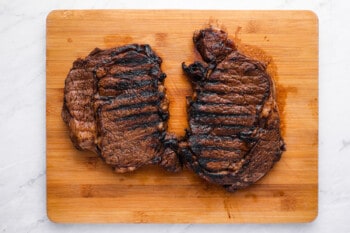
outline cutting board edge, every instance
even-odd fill
[[[50,205],[47,205],[47,215],[50,220],[54,222],[61,223],[74,223],[74,220],[73,222],[65,221],[61,221],[55,217],[51,212],[50,214]],[[317,218],[318,214],[318,205],[317,203],[317,207],[314,211],[314,215],[304,221],[299,221],[302,222],[311,222],[313,221]],[[48,14],[47,19],[49,19],[57,12],[66,12],[67,10],[54,10]],[[316,17],[317,22],[318,20],[317,16],[314,12],[305,10],[294,10],[297,12],[309,12]],[[271,222],[265,221],[260,222],[248,221],[251,223],[263,223],[261,222],[268,223],[276,223],[275,221]],[[89,11],[116,11],[114,10],[87,10]],[[214,223],[229,223],[226,221],[222,222],[211,222]],[[87,11],[85,10],[69,10],[67,11]],[[239,221],[239,220],[236,222],[231,222],[234,223],[241,223],[245,221]],[[132,223],[132,221],[126,221],[124,222],[120,222],[123,223]],[[85,221],[77,221],[75,222],[86,223]],[[285,223],[296,222],[294,221],[286,221]],[[192,10],[179,10],[182,11],[194,11]],[[180,223],[192,223],[190,222],[177,222]],[[131,10],[127,9],[129,10],[122,10],[125,11],[133,11],[135,10]],[[160,221],[159,223],[166,223],[164,221]],[[139,221],[135,221],[134,223],[139,223]],[[177,10],[168,10],[171,11],[179,11]],[[278,223],[284,223],[284,221],[282,221]],[[149,11],[147,10],[139,10],[142,11]],[[241,9],[236,11],[241,12]],[[48,124],[47,120],[46,122],[46,126]],[[48,143],[47,139],[46,141],[46,145]],[[318,151],[316,155],[318,158]],[[153,224],[156,221],[152,221]],[[221,10],[215,10],[218,11],[223,11]],[[162,11],[160,10],[155,10],[158,11]],[[203,10],[199,10],[197,11],[201,11]],[[267,10],[263,10],[261,11],[265,11]],[[318,23],[317,23],[317,27],[318,27]],[[47,180],[48,182],[48,178],[47,176]],[[47,153],[46,156],[48,156]],[[208,223],[207,220],[206,223]],[[229,11],[231,10],[226,10]],[[280,10],[275,10],[278,11]],[[47,64],[47,59],[46,62]],[[46,105],[47,107],[47,102]],[[47,126],[46,129],[47,131]],[[318,200],[318,195],[317,198]]]

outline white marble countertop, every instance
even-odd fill
[[[300,0],[202,1],[196,0],[192,1],[174,0],[170,1],[152,0],[146,1],[118,0],[114,1],[100,0],[54,0],[48,1],[0,0],[0,130],[1,134],[0,159],[0,232],[155,232],[225,232],[283,232],[338,232],[350,232],[350,121],[349,89],[350,85],[350,56],[350,30],[348,25],[350,21],[350,4],[344,0],[322,0],[306,1]],[[137,9],[287,9],[313,10],[319,17],[319,187],[319,213],[316,220],[307,224],[242,224],[220,225],[181,224],[56,224],[51,222],[46,216],[45,125],[45,27],[47,13],[54,9],[124,9],[122,8]]]

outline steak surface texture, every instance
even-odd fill
[[[175,152],[178,146],[176,137],[166,133],[168,116],[168,102],[165,91],[164,82],[166,76],[161,70],[160,66],[162,62],[161,58],[156,55],[149,45],[132,44],[105,50],[96,48],[84,59],[76,59],[65,81],[64,96],[64,102],[62,112],[62,118],[69,128],[70,138],[77,149],[91,151],[101,156],[106,163],[114,167],[115,171],[121,173],[131,171],[148,164],[158,164],[170,171],[178,171],[180,167],[179,161]]]
[[[179,150],[185,165],[210,183],[218,184],[224,186],[227,190],[232,192],[249,186],[264,176],[280,158],[282,153],[286,149],[280,132],[280,119],[275,98],[275,91],[273,81],[266,71],[266,65],[261,62],[252,59],[237,51],[233,42],[229,40],[225,31],[210,27],[194,33],[193,40],[196,48],[204,61],[196,61],[188,66],[183,63],[182,68],[192,83],[193,95],[187,98],[187,106],[189,126],[183,139],[179,145]]]

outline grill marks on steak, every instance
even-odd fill
[[[204,61],[197,61],[187,67],[184,63],[182,68],[192,82],[193,96],[187,98],[189,127],[179,146],[176,137],[166,132],[168,116],[168,101],[165,94],[164,80],[166,76],[160,69],[161,60],[148,45],[129,45],[106,50],[95,49],[84,59],[79,59],[74,62],[65,82],[64,101],[62,112],[63,119],[69,127],[70,136],[75,146],[81,150],[88,150],[98,154],[118,172],[127,172],[148,164],[158,164],[168,170],[175,171],[180,170],[180,164],[175,152],[179,152],[185,165],[209,182],[224,186],[229,191],[234,191],[248,186],[257,181],[266,174],[279,159],[284,149],[284,143],[280,134],[280,121],[274,93],[273,81],[266,71],[266,67],[263,63],[253,60],[238,52],[223,30],[208,28],[194,34],[193,40]]]
[[[177,141],[175,136],[166,133],[168,115],[168,101],[165,93],[164,80],[166,76],[160,69],[161,60],[151,49],[148,45],[139,45],[133,44],[107,50],[95,49],[84,59],[79,59],[74,62],[65,82],[64,103],[62,114],[63,119],[69,127],[70,135],[74,145],[79,149],[92,151],[100,155],[106,162],[114,167],[117,172],[124,172],[131,171],[148,164],[159,164],[169,171],[178,171],[180,167],[175,150],[177,150]]]
[[[186,165],[207,181],[222,185],[229,191],[234,191],[248,186],[255,182],[265,175],[279,159],[284,149],[284,143],[280,134],[280,123],[277,106],[275,101],[273,81],[266,71],[265,65],[258,61],[253,60],[238,52],[224,31],[212,28],[207,28],[194,34],[193,40],[197,49],[205,62],[197,61],[187,67],[184,63],[182,68],[191,81],[193,89],[193,95],[187,99],[189,126],[185,137],[180,144],[180,152]]]

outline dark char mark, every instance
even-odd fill
[[[161,72],[159,67],[155,66],[151,66],[153,67],[145,67],[136,69],[136,68],[131,70],[121,71],[114,73],[113,73],[112,77],[117,78],[130,79],[134,79],[141,76],[149,76],[153,78],[157,78],[159,81],[163,81],[166,77],[166,74]]]
[[[160,101],[159,100],[153,101],[155,100],[150,100],[152,101],[140,102],[135,104],[131,103],[130,105],[124,104],[126,105],[122,105],[115,107],[111,108],[107,108],[106,111],[124,110],[126,110],[140,108],[147,106],[154,105],[158,105]]]
[[[225,136],[229,136],[236,135],[241,132],[247,131],[251,131],[251,128],[246,126],[236,125],[206,125],[198,124],[192,121],[190,121],[190,128],[193,134],[203,134],[208,135]]]
[[[129,51],[123,57],[114,59],[113,58],[114,64],[128,66],[136,66],[141,65],[154,63],[154,60],[147,57],[146,56],[135,51]]]
[[[156,122],[161,122],[160,117],[158,114],[152,113],[145,113],[147,114],[142,114],[138,117],[136,116],[132,116],[125,119],[121,121],[122,120],[114,119],[110,119],[110,122],[113,122],[113,124],[111,124],[111,129],[121,131],[128,129],[132,127],[136,127],[144,125],[148,123],[149,122],[153,122],[158,121]],[[107,116],[104,116],[104,118],[107,118]],[[107,119],[103,120],[106,121],[106,120]]]
[[[133,69],[131,70],[121,71],[113,74],[112,77],[116,78],[127,79],[133,79],[141,76],[145,76],[149,74],[150,73],[148,69]]]
[[[128,126],[128,130],[142,129],[152,127],[154,127],[159,126],[157,125],[161,122],[158,120],[154,120],[156,121],[150,121],[142,124],[138,124],[132,125],[129,127]]]
[[[146,81],[134,82],[125,81],[123,82],[119,82],[118,85],[106,85],[100,88],[106,89],[105,90],[109,89],[118,90],[136,89],[143,87],[148,86],[155,88],[158,86],[158,81],[156,80],[144,80]]]
[[[229,115],[209,114],[198,113],[190,116],[195,120],[193,121],[204,124],[213,125],[224,125],[243,126],[252,126],[254,125],[256,121],[256,117],[255,116],[247,115]]]
[[[137,113],[123,117],[119,117],[113,120],[116,122],[118,122],[129,121],[134,120],[142,118],[142,119],[146,117],[145,122],[147,122],[147,117],[149,117],[153,115],[158,113],[158,111],[154,111],[154,112],[139,113]]]
[[[234,118],[249,118],[253,116],[252,114],[248,113],[226,113],[219,110],[216,112],[209,112],[205,110],[199,110],[191,108],[189,110],[190,116],[195,118],[198,117],[205,117],[214,118],[219,116],[223,116],[229,118],[233,117]]]

